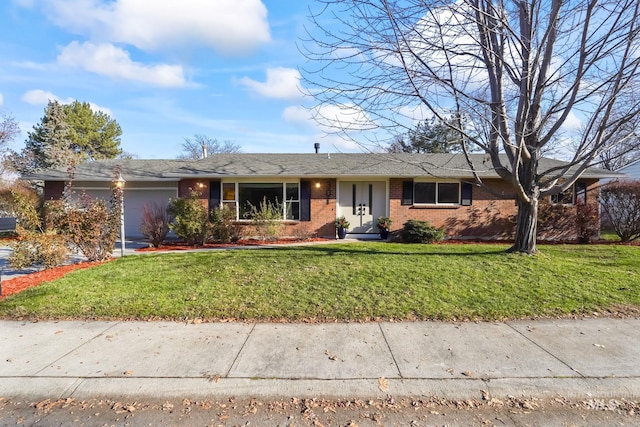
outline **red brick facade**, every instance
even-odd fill
[[[485,180],[486,187],[473,186],[472,195],[472,204],[468,206],[424,206],[402,205],[403,179],[393,178],[388,181],[389,199],[388,211],[393,224],[392,231],[401,230],[405,222],[411,219],[428,221],[433,226],[444,229],[448,238],[485,239],[513,239],[517,209],[510,186],[500,179]],[[581,180],[587,187],[586,208],[573,205],[553,205],[548,198],[540,201],[538,230],[539,240],[574,240],[580,237],[580,227],[585,228],[585,221],[592,225],[587,231],[591,237],[597,237],[599,230],[598,180]],[[337,206],[337,179],[309,179],[311,186],[310,208],[311,214],[311,221],[285,221],[284,235],[289,236],[309,237],[313,236],[334,238],[336,232],[334,224]],[[178,183],[178,196],[187,197],[196,190],[203,205],[209,206],[210,188],[211,182],[207,180],[185,179]],[[45,181],[44,200],[61,199],[64,188],[64,181]],[[251,226],[245,221],[238,222],[248,236],[251,232]]]
[[[390,179],[389,210],[393,225],[393,230],[400,230],[405,222],[410,219],[424,220],[436,227],[444,229],[448,238],[486,239],[512,239],[514,234],[517,210],[512,190],[508,184],[499,179],[484,180],[486,187],[473,186],[473,200],[471,206],[431,206],[419,207],[410,205],[402,206],[403,179]],[[544,240],[573,240],[578,238],[577,206],[553,205],[547,199],[540,201],[539,239]],[[598,180],[584,181],[587,185],[587,205],[589,209],[590,221],[594,224],[599,224],[598,190]]]
[[[43,197],[45,201],[52,200],[57,200],[62,198],[65,186],[65,181],[44,181],[44,192]]]

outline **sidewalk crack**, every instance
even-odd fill
[[[404,378],[402,374],[398,363],[392,350],[388,340],[386,336],[382,327],[381,323],[377,323],[380,330],[384,340],[386,344],[393,361],[396,368],[398,374],[398,378],[402,379],[403,378]]]
[[[229,376],[231,372],[235,366],[238,360],[248,341],[256,327],[257,323],[254,323],[252,327],[242,345],[224,376],[225,378],[229,378]]]
[[[89,339],[85,342],[80,343],[80,344],[61,356],[53,361],[48,365],[37,371],[31,376],[38,376],[39,374],[47,369],[64,358],[68,356],[80,348],[88,344],[104,334],[118,325],[122,323],[122,321],[117,321],[102,331],[98,333]]]
[[[581,377],[586,378],[584,374],[572,366],[568,363],[549,351],[537,342],[532,339],[510,324],[505,322],[504,324],[506,325],[518,334],[552,357],[564,365],[572,371],[576,373]]]

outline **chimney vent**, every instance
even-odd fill
[[[314,145],[315,153],[318,154],[319,152],[320,147],[320,143],[314,143]]]

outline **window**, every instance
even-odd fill
[[[299,183],[287,183],[286,186],[285,214],[285,219],[290,220],[300,220]]]
[[[551,195],[550,197],[551,203],[556,204],[568,205],[581,204],[585,204],[587,196],[587,184],[584,182],[577,182],[570,188],[559,194]]]
[[[570,205],[574,205],[574,191],[573,187],[572,187],[559,194],[555,194],[550,196],[551,200],[551,203],[555,204]]]
[[[236,188],[235,183],[222,183],[222,201],[223,205],[228,207],[231,210],[237,213],[236,198]]]
[[[224,182],[222,185],[222,204],[227,206],[236,212],[236,219],[250,219],[251,209],[252,206],[258,208],[265,202],[281,207],[282,211],[282,219],[293,220],[300,220],[300,184],[296,182],[292,183],[275,182],[271,183],[233,182]]]
[[[460,183],[442,182],[416,182],[414,185],[414,204],[460,204]]]

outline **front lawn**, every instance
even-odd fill
[[[73,272],[63,278],[28,290],[0,301],[0,318],[32,317],[43,319],[162,319],[327,321],[393,319],[498,319],[640,312],[640,247],[615,245],[541,245],[541,254],[533,257],[503,253],[508,246],[488,244],[454,244],[416,245],[368,242],[268,249],[231,250],[131,256],[89,269]]]

